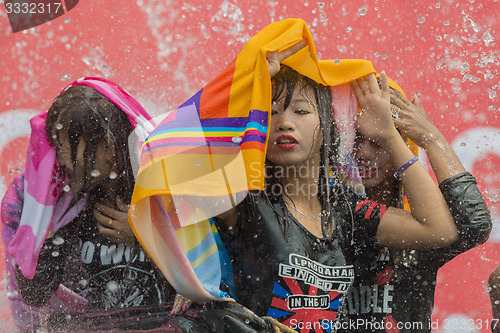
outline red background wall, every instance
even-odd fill
[[[369,1],[361,0],[321,2],[311,1],[265,1],[209,0],[202,4],[198,1],[146,0],[128,1],[106,0],[81,1],[72,11],[50,22],[19,33],[12,33],[4,6],[0,6],[0,196],[12,179],[23,170],[28,134],[28,119],[32,115],[46,110],[65,85],[80,77],[88,75],[105,76],[122,85],[154,115],[174,108],[199,89],[231,61],[249,38],[270,22],[290,17],[300,17],[306,21],[315,39],[320,58],[363,58],[372,60],[377,70],[384,70],[401,85],[411,98],[417,90],[430,116],[456,149],[468,169],[474,173],[491,210],[494,221],[494,232],[487,243],[458,257],[440,270],[433,319],[440,326],[435,332],[446,332],[461,321],[444,322],[451,319],[474,319],[474,331],[484,332],[491,313],[487,290],[487,276],[500,262],[500,173],[497,168],[500,164],[500,148],[495,146],[500,138],[499,67],[500,58],[499,43],[500,20],[496,19],[500,10],[499,0]],[[0,322],[9,322],[8,306],[0,306]],[[3,263],[4,244],[0,244],[0,280],[4,280]],[[5,304],[5,281],[0,284],[0,304]]]

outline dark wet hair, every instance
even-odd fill
[[[339,184],[337,173],[338,150],[340,143],[340,139],[334,118],[332,100],[330,87],[322,85],[307,77],[302,75],[293,69],[282,65],[280,70],[273,78],[273,90],[272,101],[284,98],[284,108],[286,109],[290,103],[295,90],[298,89],[304,90],[310,87],[314,94],[314,102],[317,106],[320,123],[320,128],[323,139],[323,143],[320,150],[320,174],[318,187],[319,189],[318,194],[322,207],[322,229],[325,237],[330,238],[332,233],[331,219],[332,215],[331,206],[332,202],[336,201],[336,191],[332,191],[329,183],[328,170],[329,166],[335,176],[334,184]],[[286,235],[286,229],[287,211],[284,206],[284,202],[282,196],[273,196],[270,187],[279,185],[279,180],[269,174],[266,178],[266,195],[271,202],[277,202],[281,204],[285,213],[284,226]],[[265,163],[273,165],[269,160]]]
[[[65,133],[65,137],[69,140],[73,165],[76,170],[76,158],[78,146],[81,139],[85,139],[86,147],[84,152],[85,168],[85,181],[87,182],[95,165],[97,146],[105,139],[109,147],[114,152],[112,160],[113,165],[112,169],[117,175],[119,188],[117,192],[122,199],[128,202],[132,195],[134,180],[128,150],[128,136],[134,130],[126,114],[112,102],[94,89],[83,85],[76,85],[66,90],[57,97],[48,111],[46,121],[46,131],[50,141],[54,147],[58,147],[61,139],[58,133]],[[62,128],[58,129],[61,124]]]

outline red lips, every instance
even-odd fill
[[[296,139],[293,136],[289,135],[282,135],[278,137],[276,141],[276,146],[282,149],[291,149],[295,147],[298,143]]]

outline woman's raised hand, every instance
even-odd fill
[[[383,70],[380,75],[381,86],[379,86],[377,79],[373,73],[352,82],[350,82],[361,108],[361,113],[357,122],[358,130],[368,139],[382,144],[384,141],[399,135],[394,125],[391,114],[390,95],[390,89],[386,74]]]
[[[409,138],[419,146],[425,149],[429,143],[441,138],[441,134],[432,122],[423,107],[418,95],[415,95],[413,102],[410,102],[404,95],[397,91],[391,90],[391,104],[396,107],[394,111],[395,115],[394,123],[403,135]]]
[[[116,209],[100,203],[96,204],[93,213],[97,221],[97,227],[99,232],[111,240],[130,246],[135,245],[136,239],[128,220],[128,215],[129,205],[125,203],[117,196],[116,203],[118,208]]]
[[[271,78],[279,72],[281,64],[281,62],[290,56],[296,53],[308,45],[307,41],[303,40],[282,51],[278,51],[267,53],[266,58],[269,71]]]

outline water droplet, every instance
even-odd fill
[[[61,130],[63,127],[63,125],[59,123],[58,124],[57,123],[55,127],[57,130]]]
[[[109,175],[109,178],[112,179],[116,179],[118,176],[116,172],[112,171],[111,171]]]
[[[70,185],[66,185],[65,187],[64,185],[63,191],[65,192],[69,192],[71,189]]]
[[[363,7],[362,7],[358,9],[358,14],[361,16],[365,16],[367,13],[367,8]]]
[[[57,257],[61,254],[57,251],[53,251],[51,255],[54,257]]]
[[[497,96],[497,92],[494,90],[488,88],[487,90],[489,95],[490,100],[491,99],[493,99]]]
[[[446,21],[442,23],[446,26],[449,26],[450,25],[450,21]]]
[[[420,17],[419,17],[417,21],[419,21],[417,22],[421,24],[424,23],[426,19],[424,19],[426,18],[422,16]]]
[[[464,142],[463,141],[460,145],[460,146],[465,147],[467,144]]]
[[[239,136],[235,136],[232,138],[232,142],[236,143],[240,143],[242,140],[243,139]]]
[[[440,6],[442,5],[438,2],[439,3],[436,3],[435,7],[438,8],[442,7]]]
[[[111,292],[116,292],[118,289],[118,283],[115,281],[108,281],[110,282],[106,283],[106,290],[107,290]]]
[[[61,76],[60,80],[63,81],[71,78],[71,74],[65,74]]]
[[[14,290],[15,291],[10,291],[6,293],[6,296],[9,297],[15,297],[19,295],[18,291]]]
[[[485,43],[486,46],[490,46],[488,45],[494,40],[489,31],[487,31],[483,34],[482,39]]]
[[[340,63],[340,61],[337,57],[335,60],[334,58],[334,64],[336,64],[336,65]]]
[[[387,59],[388,55],[387,57],[387,54],[383,54],[379,57],[383,60]]]
[[[61,236],[57,235],[55,235],[52,241],[52,244],[57,245],[55,246],[64,244],[65,241],[64,240]]]
[[[380,51],[379,53],[378,51],[374,53],[375,58],[376,57],[379,57],[380,55]]]
[[[21,167],[17,167],[15,170],[16,172],[21,173],[23,171]]]
[[[318,2],[317,4],[319,8],[323,8],[325,5],[325,3],[323,2]]]
[[[468,80],[474,83],[476,83],[480,81],[481,81],[481,79],[473,75],[469,74],[465,74],[462,79],[462,82],[466,82]]]
[[[198,162],[195,162],[195,166],[201,166],[201,162],[200,161],[196,161]]]
[[[436,38],[437,41],[442,41],[442,37],[439,35],[437,35]]]
[[[346,30],[346,32],[350,33],[352,31],[352,27],[347,27]]]
[[[95,170],[92,170],[90,174],[91,174],[92,177],[96,177],[100,176],[100,172],[98,170],[94,169]]]

